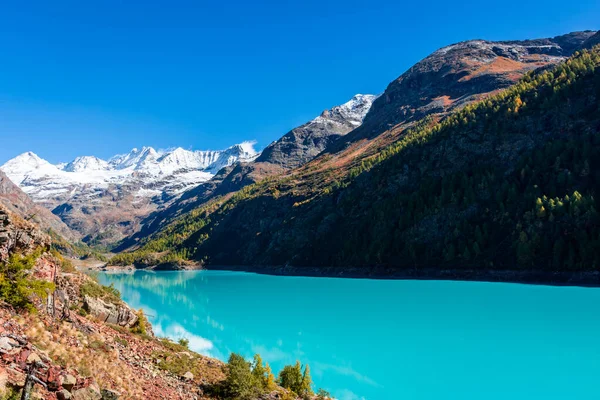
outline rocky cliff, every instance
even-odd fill
[[[589,37],[581,46],[582,49],[590,49],[599,44],[600,44],[600,32],[596,32],[593,36]]]
[[[376,96],[357,94],[348,102],[324,111],[321,115],[305,124],[293,129],[282,137],[265,148],[257,159],[257,163],[264,162],[279,165],[286,169],[292,169],[304,164],[314,158],[324,150],[330,143],[361,125],[363,120],[369,111]]]
[[[531,40],[494,42],[482,40],[474,40],[458,43],[441,48],[416,64],[388,85],[383,94],[375,101],[362,126],[346,136],[340,139],[331,151],[339,151],[352,142],[366,138],[372,138],[397,125],[412,122],[434,113],[446,113],[496,91],[508,87],[518,81],[526,72],[562,62],[596,33],[593,31],[571,33],[557,37]]]
[[[47,248],[50,244],[50,237],[44,233],[40,231],[38,227],[30,222],[26,221],[0,204],[0,263],[6,262],[11,254],[18,253],[29,254],[39,248]]]
[[[65,225],[58,217],[54,215],[47,209],[33,202],[26,193],[25,193],[15,184],[8,178],[4,172],[0,170],[0,204],[19,216],[24,219],[30,219],[45,231],[51,230],[69,240],[76,240],[79,236]]]

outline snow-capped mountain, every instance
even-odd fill
[[[245,142],[220,151],[193,151],[180,148],[165,150],[157,150],[151,147],[134,148],[129,153],[116,155],[106,160],[93,156],[80,156],[69,162],[53,164],[31,152],[23,153],[4,164],[0,169],[37,203],[43,205],[61,218],[70,228],[79,232],[86,241],[94,243],[113,243],[137,231],[148,221],[161,217],[158,211],[169,206],[180,199],[182,194],[192,188],[208,186],[214,188],[217,183],[202,185],[224,168],[241,161],[241,176],[228,170],[226,186],[233,190],[242,184],[254,181],[268,171],[277,171],[294,168],[312,159],[335,139],[348,133],[361,124],[376,96],[358,94],[345,103],[322,112],[320,116],[292,130],[266,148],[261,155],[254,149],[252,142]]]
[[[364,118],[371,107],[372,103],[379,96],[367,94],[356,94],[351,100],[341,105],[337,106],[325,111],[319,116],[311,121],[312,123],[321,122],[334,122],[346,124],[348,123],[355,127],[361,125]]]
[[[143,216],[174,199],[186,190],[210,179],[222,168],[238,162],[248,162],[254,160],[258,155],[251,142],[245,142],[220,151],[194,151],[178,148],[167,150],[156,150],[151,147],[135,148],[128,153],[114,156],[107,161],[94,156],[81,156],[67,163],[52,164],[32,152],[26,152],[10,160],[0,167],[3,172],[36,202],[40,203],[59,215],[74,229],[87,234],[104,224],[114,222],[127,225],[126,217],[134,221],[136,216]],[[83,221],[80,214],[91,216]],[[75,218],[71,224],[69,218]],[[90,221],[94,221],[90,227]]]
[[[52,164],[31,152],[24,153],[10,160],[0,168],[18,185],[36,201],[51,200],[52,196],[63,200],[80,195],[86,190],[107,188],[111,184],[141,183],[138,195],[146,196],[153,193],[164,192],[169,195],[175,195],[191,186],[208,180],[220,169],[239,161],[246,162],[251,161],[258,156],[251,143],[243,143],[221,151],[191,151],[180,148],[164,151],[157,151],[151,147],[144,147],[140,150],[134,148],[128,153],[115,156],[106,161],[93,156],[81,156],[68,163]]]
[[[110,169],[109,164],[105,161],[93,156],[85,156],[79,157],[69,163],[65,164],[64,167],[60,164],[59,168],[69,172],[95,171],[102,170],[106,170]]]
[[[314,158],[336,139],[349,133],[360,125],[378,96],[367,94],[357,94],[347,102],[324,111],[317,117],[307,123],[293,129],[281,138],[267,146],[258,158],[257,162],[266,162],[278,165],[284,168],[295,168]]]

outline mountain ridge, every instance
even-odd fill
[[[594,36],[594,31],[571,32],[554,38],[497,42],[478,40],[466,41],[443,47],[418,62],[389,84],[382,94],[372,98],[372,103],[361,124],[342,135],[330,135],[326,144],[320,148],[321,152],[306,159],[296,158],[293,151],[284,152],[287,142],[295,143],[303,141],[302,128],[309,123],[291,131],[265,149],[254,163],[236,166],[226,174],[217,176],[205,184],[189,191],[172,205],[150,216],[141,231],[117,248],[121,250],[164,226],[178,216],[249,185],[268,177],[291,173],[302,175],[312,159],[328,157],[329,161],[321,164],[320,169],[336,169],[349,167],[357,159],[376,154],[395,141],[399,140],[402,130],[409,128],[426,115],[434,115],[442,118],[449,113],[513,85],[528,72],[537,69],[550,67],[560,62]]]
[[[37,203],[50,210],[88,242],[98,240],[102,243],[120,239],[125,234],[132,234],[137,228],[137,221],[162,205],[167,203],[188,189],[209,180],[220,169],[237,162],[248,162],[259,156],[252,143],[247,142],[219,151],[192,151],[179,148],[157,151],[151,147],[135,148],[128,153],[114,156],[107,160],[92,156],[80,156],[67,163],[52,164],[32,152],[25,152],[6,162],[0,169]]]
[[[27,220],[31,220],[38,225],[46,232],[52,231],[66,239],[73,241],[79,239],[79,235],[74,232],[56,216],[52,214],[49,210],[35,203],[13,182],[8,177],[4,172],[0,170],[0,203],[10,211],[16,214],[23,219]]]
[[[342,104],[323,111],[320,115],[288,132],[280,138],[268,145],[254,161],[249,163],[238,163],[225,168],[220,171],[209,181],[185,192],[168,207],[163,210],[157,210],[144,219],[141,229],[116,247],[117,251],[128,247],[136,242],[138,238],[158,229],[173,218],[215,197],[228,195],[246,186],[271,176],[275,176],[303,165],[317,156],[338,138],[348,133],[361,124],[377,96],[368,94],[356,94],[348,101]]]
[[[600,263],[597,203],[598,178],[599,122],[600,48],[575,54],[564,62],[524,74],[521,80],[507,89],[443,116],[432,114],[409,126],[397,125],[388,136],[394,139],[380,151],[354,158],[345,168],[327,168],[331,164],[340,165],[333,155],[324,154],[291,173],[248,186],[229,197],[224,197],[190,211],[148,238],[142,238],[137,251],[116,255],[112,262],[119,264],[137,262],[176,262],[179,256],[214,265],[244,265],[247,269],[260,271],[262,266],[335,266],[341,268],[362,267],[367,277],[371,267],[386,270],[452,266],[458,268],[505,270],[510,267],[548,271],[579,271],[597,268]],[[169,250],[168,258],[152,258],[151,253]]]
[[[345,134],[360,124],[376,96],[359,94],[345,103],[324,111],[312,120],[292,130],[286,135],[272,143],[265,149],[268,153],[257,162],[262,153],[254,151],[254,142],[247,141],[234,145],[223,151],[190,151],[180,147],[166,150],[156,150],[151,147],[134,148],[128,153],[115,155],[106,161],[94,156],[80,156],[67,163],[52,164],[31,152],[24,153],[10,160],[1,167],[37,202],[50,209],[68,225],[82,235],[87,243],[105,245],[113,243],[144,228],[151,223],[154,214],[180,198],[189,199],[195,197],[186,191],[211,193],[215,192],[228,193],[244,185],[302,164],[318,155],[334,138]]]
[[[504,41],[470,40],[456,43],[440,48],[415,64],[388,85],[383,94],[375,101],[363,124],[349,135],[339,140],[328,150],[334,153],[342,150],[352,143],[365,139],[369,139],[401,123],[405,124],[418,120],[426,115],[434,113],[446,113],[500,89],[506,88],[517,82],[526,72],[558,63],[568,57],[597,32],[594,31],[578,31],[550,38]]]

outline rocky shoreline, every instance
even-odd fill
[[[81,264],[75,260],[73,261],[79,270],[84,271],[95,271],[108,272],[129,271],[143,270],[148,271],[191,271],[204,269],[203,264],[189,263],[184,265],[171,263],[148,266],[142,265],[132,265],[122,266],[110,265],[107,263],[103,262],[88,264]]]

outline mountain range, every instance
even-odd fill
[[[153,147],[134,148],[129,153],[117,155],[106,161],[93,156],[81,156],[68,163],[52,164],[31,152],[24,153],[6,162],[0,169],[37,203],[49,209],[63,220],[77,234],[90,240],[100,235],[109,240],[117,240],[127,233],[133,233],[137,218],[143,216],[176,197],[186,190],[210,179],[220,169],[233,163],[253,161],[258,155],[250,142],[233,146],[223,151],[190,151],[179,148],[157,152]]]
[[[530,265],[535,260],[558,266],[546,256],[553,253],[562,264],[580,266],[587,261],[594,263],[595,252],[589,253],[567,237],[557,250],[542,243],[543,234],[553,237],[558,232],[538,221],[533,226],[528,215],[539,213],[580,229],[596,220],[592,212],[585,220],[548,212],[548,199],[565,204],[575,193],[583,199],[595,195],[596,164],[590,156],[595,150],[596,114],[588,109],[598,103],[594,93],[598,32],[584,31],[543,39],[492,42],[483,40],[461,42],[437,50],[392,81],[381,95],[358,95],[283,135],[258,154],[248,143],[220,152],[191,152],[180,149],[160,153],[149,148],[104,160],[83,156],[67,164],[51,165],[29,152],[10,161],[0,168],[37,202],[50,209],[91,244],[116,244],[113,265],[175,263],[191,259],[210,265],[298,265],[396,268],[420,265],[472,265],[483,262],[491,266]],[[541,175],[546,180],[525,179],[536,167],[533,159],[546,162],[545,153],[559,157],[556,176]],[[581,200],[578,213],[588,209],[594,200]],[[561,132],[571,135],[553,151],[547,147],[562,140]],[[562,152],[585,151],[577,160]],[[573,137],[575,124],[586,134]],[[499,196],[497,203],[488,203],[489,196]],[[502,241],[502,246],[491,246],[494,240]],[[590,238],[596,231],[584,228]],[[589,247],[588,239],[578,241]]]
[[[319,147],[322,157],[318,158],[320,170],[337,170],[342,171],[363,159],[373,156],[398,140],[404,130],[429,114],[444,117],[449,113],[513,85],[527,73],[533,70],[547,68],[563,61],[580,47],[584,47],[599,35],[592,31],[571,33],[553,38],[520,41],[498,42],[475,40],[450,45],[436,51],[410,68],[389,84],[382,95],[375,97],[360,126],[349,126],[345,135],[328,136],[328,141]],[[294,155],[306,141],[302,132],[304,125],[289,132],[262,152],[255,162],[243,165],[235,165],[223,170],[210,181],[186,192],[170,206],[151,214],[145,220],[141,230],[123,242],[117,249],[122,250],[161,229],[175,219],[216,199],[225,196],[272,176],[304,174],[303,165],[315,158],[315,154],[306,153],[299,163]],[[281,151],[290,145],[292,150]]]
[[[107,160],[91,156],[80,156],[68,163],[52,164],[31,152],[24,153],[10,160],[0,167],[3,172],[36,202],[51,210],[88,243],[103,244],[112,243],[139,230],[141,219],[175,201],[186,191],[210,180],[221,170],[235,164],[240,166],[257,160],[257,164],[272,161],[280,168],[289,168],[299,165],[315,156],[327,146],[334,137],[345,134],[361,123],[376,96],[358,94],[346,103],[325,111],[321,115],[292,131],[266,148],[261,157],[250,142],[245,142],[221,151],[192,151],[181,148],[157,151],[151,147],[135,148],[126,154],[116,155]]]

